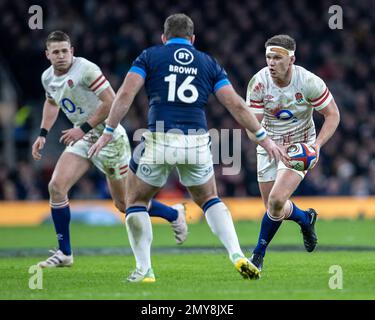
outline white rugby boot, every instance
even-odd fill
[[[73,265],[73,254],[69,255],[65,255],[61,250],[49,250],[49,252],[53,254],[52,255],[44,261],[39,262],[38,265],[39,267],[43,268],[64,267],[69,267]]]

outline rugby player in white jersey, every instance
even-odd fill
[[[296,41],[288,35],[276,35],[265,42],[267,65],[252,77],[247,88],[247,102],[272,139],[280,146],[286,147],[294,143],[305,143],[313,146],[319,156],[320,149],[333,135],[339,123],[340,117],[338,108],[328,88],[322,79],[300,66],[294,65],[295,59]],[[277,163],[269,159],[264,149],[258,145],[257,150],[257,176],[261,195],[267,210],[263,218],[257,245],[250,260],[261,270],[266,249],[281,224],[283,220],[293,220],[300,225],[303,236],[305,249],[309,252],[313,251],[317,243],[317,238],[314,227],[317,216],[316,210],[310,208],[305,211],[298,208],[290,199],[307,172],[297,171],[288,167],[281,161]],[[313,118],[314,110],[324,116],[324,122],[317,138]],[[249,138],[254,139],[253,135],[248,131]]]
[[[125,184],[131,152],[129,141],[125,130],[120,124],[113,132],[114,139],[103,149],[100,155],[88,159],[88,151],[101,135],[105,127],[104,121],[108,116],[115,94],[110,84],[97,65],[81,57],[74,57],[70,39],[66,33],[59,31],[54,31],[48,37],[46,43],[46,57],[52,64],[42,75],[42,83],[46,93],[40,134],[35,141],[32,147],[32,155],[35,160],[40,160],[42,156],[40,151],[44,146],[47,134],[55,122],[61,109],[75,127],[63,131],[60,141],[67,146],[59,159],[54,170],[49,186],[51,212],[59,244],[59,249],[52,252],[52,256],[38,264],[42,267],[64,267],[73,265],[73,256],[71,248],[69,226],[71,217],[68,197],[68,193],[71,188],[89,169],[93,163],[106,176],[108,185],[115,205],[121,212],[125,212]],[[184,242],[187,236],[187,229],[184,206],[180,204],[169,207],[153,199],[149,204],[149,211],[150,215],[164,218],[170,221],[178,244]]]
[[[238,96],[229,81],[226,72],[211,56],[196,49],[193,45],[195,37],[193,21],[184,14],[173,14],[166,19],[162,39],[163,44],[145,49],[134,62],[115,98],[102,136],[93,146],[88,153],[94,156],[100,154],[107,144],[112,141],[112,131],[126,114],[139,90],[144,86],[149,97],[149,111],[148,115],[149,131],[144,134],[143,152],[139,155],[134,153],[130,163],[130,169],[127,183],[134,187],[127,193],[126,207],[128,235],[136,260],[136,268],[127,279],[131,282],[155,282],[155,277],[151,264],[152,229],[145,204],[166,182],[171,171],[176,168],[182,184],[187,187],[193,199],[202,209],[209,226],[227,250],[230,260],[245,279],[257,279],[260,271],[245,258],[240,247],[230,212],[218,196],[214,174],[205,110],[209,96],[213,92],[218,99],[231,113],[239,123],[255,134],[257,142],[263,146],[271,156],[277,160],[287,158],[285,152],[272,141],[246,105],[245,101]],[[159,162],[157,158],[166,160]],[[168,155],[168,160],[162,157]]]

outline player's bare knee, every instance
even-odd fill
[[[68,191],[64,190],[63,186],[55,180],[51,180],[48,185],[49,194],[51,198],[61,198],[66,196],[67,192]]]
[[[214,198],[218,198],[218,195],[215,188],[199,187],[188,187],[189,191],[194,201],[197,205],[201,207],[208,201]]]
[[[126,209],[125,201],[115,201],[114,203],[116,207],[120,212],[125,213]]]
[[[205,203],[211,199],[214,198],[218,197],[217,194],[213,193],[214,192],[209,192],[206,190],[199,190],[189,189],[191,195],[194,201],[198,206],[202,207],[204,204]]]
[[[282,212],[282,210],[285,204],[286,200],[280,197],[272,195],[270,195],[268,201],[268,207],[270,211],[275,212]]]

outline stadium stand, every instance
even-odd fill
[[[160,43],[159,31],[165,17],[174,12],[185,12],[194,19],[197,38],[196,47],[215,56],[226,69],[230,79],[237,91],[245,95],[247,82],[255,72],[265,65],[264,50],[264,41],[274,34],[287,33],[297,40],[296,64],[304,66],[324,79],[334,96],[341,113],[341,123],[335,135],[323,149],[319,165],[309,173],[298,189],[295,195],[324,196],[362,196],[375,195],[375,113],[370,111],[375,102],[375,59],[372,53],[375,49],[375,33],[369,28],[374,20],[375,2],[360,0],[355,2],[318,0],[312,1],[274,1],[271,6],[262,0],[242,1],[238,0],[226,1],[212,0],[197,2],[176,2],[171,0],[105,1],[94,0],[86,1],[63,0],[49,1],[0,1],[2,16],[0,23],[0,38],[3,48],[0,59],[0,74],[10,73],[11,81],[0,80],[0,145],[0,200],[35,200],[48,198],[47,185],[56,159],[63,147],[57,143],[60,131],[69,125],[62,116],[49,136],[42,163],[36,163],[31,160],[31,143],[38,133],[44,95],[40,80],[41,73],[49,65],[44,56],[44,39],[51,30],[62,29],[70,34],[76,51],[76,55],[86,57],[99,65],[117,91],[133,59],[146,47]],[[220,194],[226,197],[259,196],[256,178],[255,147],[242,132],[242,169],[239,175],[224,175],[218,165],[216,175]],[[94,171],[72,190],[71,199],[109,198],[103,177]],[[138,97],[129,115],[123,123],[131,138],[135,130],[146,127],[147,99],[144,93]],[[210,128],[238,128],[231,116],[212,98],[207,109]],[[328,25],[328,7],[337,3],[342,5],[344,16],[344,30],[331,30]],[[28,26],[28,6],[36,4],[42,6],[44,14],[44,30],[31,30]],[[183,195],[176,176],[170,179],[164,192],[165,196]],[[5,108],[11,108],[9,101],[10,90],[16,92],[14,121],[6,121]],[[322,118],[316,116],[316,124],[319,129]]]

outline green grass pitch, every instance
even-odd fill
[[[71,235],[75,257],[74,267],[43,270],[43,290],[31,290],[28,285],[31,276],[28,272],[29,267],[48,255],[48,249],[55,247],[55,237],[52,225],[26,228],[0,228],[0,299],[129,299],[133,300],[176,299],[198,300],[209,299],[243,300],[264,299],[375,299],[375,239],[374,241],[375,220],[348,220],[326,221],[318,220],[317,225],[319,243],[316,251],[312,253],[304,252],[298,226],[292,222],[285,222],[273,240],[267,253],[261,279],[257,281],[243,280],[233,267],[215,236],[213,236],[205,222],[191,225],[189,237],[183,246],[176,246],[169,225],[154,225],[154,236],[152,260],[157,282],[149,284],[131,284],[124,281],[129,272],[134,268],[134,258],[129,252],[129,246],[125,230],[123,226],[105,227],[92,227],[80,225],[71,225]],[[242,248],[249,255],[256,242],[259,228],[261,222],[237,222],[236,227]],[[342,270],[342,289],[331,289],[329,285],[330,277],[335,276],[328,271],[332,265],[340,266]]]

